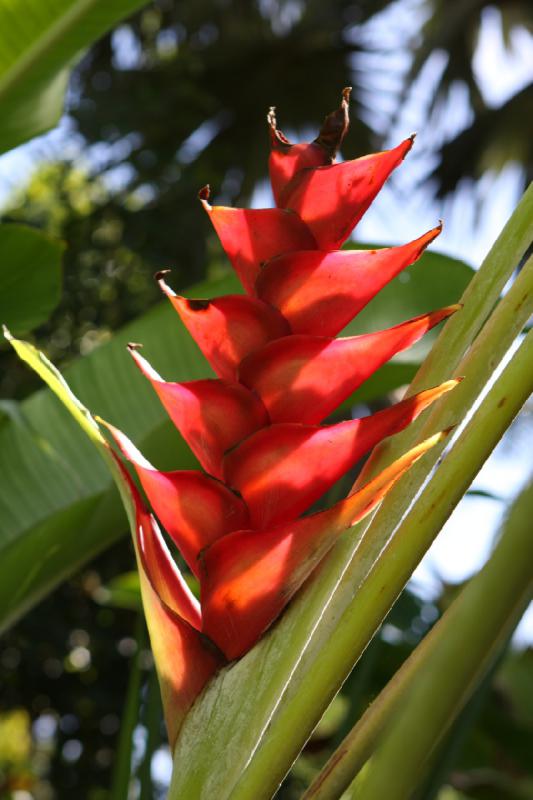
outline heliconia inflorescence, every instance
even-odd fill
[[[246,209],[210,206],[208,186],[201,191],[199,197],[246,292],[213,299],[191,300],[173,293],[161,272],[155,277],[218,377],[179,383],[164,381],[132,344],[129,352],[205,471],[162,472],[151,465],[119,429],[107,426],[122,456],[133,466],[149,503],[200,585],[200,603],[196,601],[170,553],[156,521],[144,505],[137,488],[122,465],[136,509],[136,546],[147,621],[161,684],[171,744],[187,710],[208,680],[224,663],[243,656],[269,628],[341,534],[375,507],[397,479],[444,434],[437,434],[400,457],[367,485],[327,510],[302,516],[336,481],[381,440],[403,429],[433,402],[456,385],[456,379],[422,392],[370,416],[329,425],[321,422],[392,356],[419,340],[425,332],[457,310],[457,305],[430,312],[388,329],[359,336],[335,338],[348,323],[393,278],[415,261],[440,232],[439,226],[406,245],[378,250],[339,250],[384,183],[412,147],[412,136],[393,149],[350,161],[333,163],[347,129],[349,90],[344,90],[340,108],[328,116],[315,142],[292,145],[277,128],[273,108],[268,115],[272,143],[269,167],[276,208]]]

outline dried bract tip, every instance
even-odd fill
[[[210,186],[211,185],[207,184],[199,190],[198,194],[198,198],[202,203],[207,210],[211,209],[209,202],[210,192],[211,194]]]
[[[457,424],[454,424],[444,429],[438,434],[436,435],[440,435],[440,438],[443,439],[447,437],[457,428]]]
[[[135,351],[142,348],[143,346],[144,345],[140,343],[130,342],[127,344],[127,348],[131,353],[131,351]]]
[[[326,117],[319,134],[314,143],[318,145],[324,149],[331,160],[333,161],[340,147],[349,127],[349,99],[351,91],[351,87],[345,87],[342,92],[342,98],[340,107]]]
[[[164,280],[164,276],[170,273],[170,270],[162,270],[154,274],[154,276],[163,292],[169,297],[175,297],[176,293],[172,290]]]
[[[160,281],[166,275],[170,274],[172,270],[168,269],[163,269],[165,270],[160,270],[155,273],[154,274],[154,279],[158,281]]]

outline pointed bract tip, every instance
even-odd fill
[[[155,273],[154,277],[158,283],[163,292],[169,297],[174,297],[177,295],[166,282],[164,279],[164,276],[170,273],[170,270],[162,270]]]
[[[164,382],[162,378],[143,356],[138,353],[137,346],[128,345],[127,349],[136,365],[145,377],[152,381]]]
[[[444,429],[438,434],[436,435],[440,435],[441,439],[442,440],[449,436],[457,427],[457,426],[458,425],[454,424]]]
[[[442,226],[438,225],[428,231],[421,236],[418,240],[421,242],[422,248],[421,252],[425,251],[428,246],[440,235],[442,231]]]
[[[286,153],[291,146],[291,142],[287,138],[277,127],[276,108],[275,106],[270,106],[267,116],[267,122],[270,129],[271,147]]]
[[[438,388],[444,393],[450,391],[456,387],[460,383],[461,379],[456,378],[452,378],[447,381],[443,382]]]
[[[162,279],[167,275],[171,273],[171,269],[163,269],[165,270],[160,270],[154,273],[154,278],[157,282],[158,281]]]
[[[464,304],[460,303],[456,303],[448,306],[442,310],[447,312],[451,315],[462,309]]]
[[[130,342],[127,345],[127,350],[131,352],[135,351],[139,349],[142,349],[143,345],[142,343]]]
[[[11,333],[5,324],[3,324],[2,327],[3,334],[6,339],[6,340],[11,341],[13,340],[13,337]]]
[[[112,435],[115,440],[116,440],[118,434],[122,433],[114,426],[98,415],[94,415],[94,419],[101,425],[105,427]]]
[[[211,210],[212,206],[208,203],[211,193],[210,186],[211,185],[207,184],[199,190],[198,194],[198,198],[201,202],[207,211]]]
[[[440,231],[442,231],[444,226],[444,222],[443,219],[439,219],[438,221],[438,225],[437,226]]]
[[[342,97],[340,106],[334,111],[326,116],[318,136],[314,141],[315,144],[323,148],[329,158],[333,162],[337,153],[348,130],[349,126],[349,99],[351,91],[351,87],[345,87],[342,91]]]
[[[413,133],[398,146],[406,148],[405,149],[402,155],[402,159],[406,157],[411,150],[414,144],[417,134]]]

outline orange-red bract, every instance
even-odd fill
[[[277,617],[293,595],[344,531],[371,511],[403,473],[430,448],[443,438],[443,434],[437,434],[406,453],[361,489],[331,508],[308,517],[294,520],[266,530],[239,531],[222,538],[208,548],[202,556],[201,596],[205,631],[218,645],[228,658],[233,659],[244,654]]]
[[[116,460],[128,487],[134,511],[134,542],[139,572],[142,597],[149,635],[158,675],[169,741],[173,747],[179,729],[188,710],[207,682],[225,661],[220,650],[201,632],[203,625],[200,607],[180,573],[163,540],[155,519],[146,509],[135,485],[120,461]]]
[[[437,434],[402,456],[368,484],[333,507],[308,517],[300,516],[375,444],[400,430],[457,384],[453,379],[371,415],[330,425],[319,425],[386,361],[459,309],[457,304],[427,313],[387,329],[344,338],[334,338],[388,282],[417,258],[440,231],[440,225],[407,245],[370,251],[338,250],[392,171],[398,166],[413,144],[412,136],[390,150],[350,161],[332,163],[347,130],[349,90],[344,91],[339,108],[327,117],[315,141],[292,145],[277,128],[273,108],[268,116],[272,148],[269,166],[277,208],[247,209],[210,206],[207,186],[199,196],[246,293],[193,301],[175,294],[158,272],[159,284],[218,377],[184,382],[165,381],[132,344],[129,349],[137,366],[150,382],[171,419],[200,462],[202,471],[157,470],[118,429],[108,426],[123,457],[131,463],[155,513],[201,585],[201,602],[198,606],[171,557],[155,518],[148,513],[134,484],[125,471],[136,510],[135,539],[149,629],[160,679],[171,742],[194,698],[225,660],[241,657],[273,623],[340,534],[371,510],[405,471],[445,434]]]
[[[420,316],[388,329],[374,333],[337,339],[307,335],[295,335],[269,343],[246,358],[241,364],[238,377],[242,383],[257,393],[267,410],[272,422],[304,422],[310,424],[320,422],[344,401],[368,378],[394,355],[418,341],[427,331],[456,311],[459,306],[451,306]]]
[[[258,296],[278,309],[288,321],[293,333],[310,334],[334,337],[359,313],[376,294],[400,272],[419,258],[429,243],[434,240],[442,228],[438,226],[409,244],[397,247],[367,250],[302,251],[274,258],[263,267],[256,282],[256,291]]]

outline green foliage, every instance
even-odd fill
[[[46,324],[40,326],[35,333],[38,342],[46,342],[46,351],[55,362],[62,366],[79,354],[86,354],[110,337],[113,331],[144,311],[161,296],[152,277],[158,265],[148,264],[123,241],[123,224],[110,207],[112,194],[104,181],[90,175],[87,169],[60,162],[54,162],[41,165],[33,174],[27,185],[14,192],[6,203],[5,215],[9,220],[27,223],[65,242],[63,291],[59,305]],[[27,370],[23,370],[11,354],[3,353],[0,383],[0,395],[20,398],[39,385]],[[134,197],[127,193],[122,202],[134,206]]]
[[[101,36],[119,20],[143,4],[143,0],[1,0],[0,5],[0,116],[3,122],[0,138],[0,153],[8,150],[57,124],[63,111],[64,96],[72,63],[86,47]]]
[[[62,244],[37,231],[26,226],[11,224],[0,225],[0,320],[18,334],[27,333],[47,320],[53,310],[59,302],[61,290],[61,257],[64,248]]]

